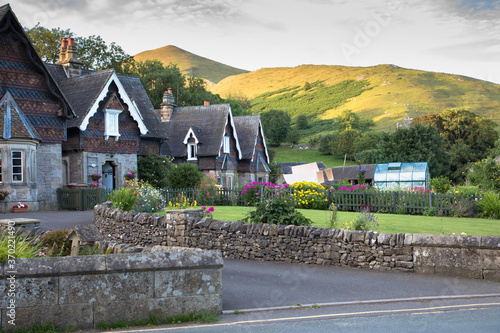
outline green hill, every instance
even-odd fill
[[[310,115],[312,119],[331,119],[337,117],[345,109],[351,110],[364,119],[373,119],[377,129],[391,129],[404,118],[430,113],[439,113],[448,108],[464,108],[500,123],[500,85],[464,76],[401,68],[393,65],[382,65],[370,67],[360,67],[303,65],[292,68],[267,68],[226,78],[213,87],[211,91],[225,97],[230,94],[246,96],[252,100],[252,108],[256,113],[273,108],[285,110],[293,117],[301,113]]]
[[[232,67],[194,54],[172,45],[168,45],[163,47],[142,52],[135,55],[133,59],[142,61],[147,59],[154,60],[160,60],[165,65],[172,63],[178,66],[182,73],[203,78],[214,83],[217,83],[228,76],[246,73],[249,71]]]

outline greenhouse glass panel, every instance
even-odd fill
[[[427,162],[398,162],[396,163],[380,163],[376,165],[374,175],[374,186],[380,189],[393,189],[391,190],[404,189],[418,186],[420,187],[424,186],[429,187],[430,176]]]

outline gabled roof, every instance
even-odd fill
[[[261,122],[260,119],[260,115],[254,115],[250,116],[238,116],[234,117],[234,120],[239,139],[242,152],[242,159],[248,159],[253,160],[256,145],[259,132],[260,132],[263,139],[263,144],[265,149],[266,155],[267,163],[269,163],[269,156]]]
[[[78,117],[68,122],[68,127],[77,127],[82,131],[86,130],[89,120],[95,113],[99,107],[99,102],[103,100],[106,96],[111,83],[115,83],[121,98],[128,105],[130,114],[138,124],[141,134],[145,135],[150,131],[146,123],[150,125],[153,130],[149,136],[161,136],[161,128],[159,125],[160,120],[156,114],[139,79],[122,75],[118,76],[113,69],[98,71],[93,71],[87,70],[83,71],[81,76],[69,78],[65,74],[63,66],[50,64],[49,63],[48,68],[58,80],[59,85],[64,92]]]
[[[154,108],[146,92],[142,83],[138,77],[135,77],[123,75],[117,75],[124,88],[131,99],[133,104],[137,107],[143,118],[143,121],[149,131],[145,136],[147,137],[166,138],[168,133],[164,133],[161,121]]]
[[[62,116],[67,119],[72,118],[76,116],[64,94],[58,85],[57,80],[53,77],[26,34],[24,29],[13,12],[9,4],[0,7],[0,30],[4,30],[10,27],[12,31],[26,47],[27,51],[27,55],[31,62],[44,76],[47,83],[47,87],[51,94],[60,101],[63,109]]]
[[[230,122],[231,126],[235,129],[234,122],[229,104],[218,104],[216,105],[175,107],[169,122],[163,122],[164,132],[168,133],[170,138],[168,142],[169,151],[173,157],[185,157],[187,153],[183,140],[187,134],[190,128],[197,128],[200,132],[195,134],[201,143],[198,148],[197,156],[219,156],[220,150],[222,146],[226,123]],[[236,129],[234,132],[238,155],[241,159],[241,151]]]
[[[17,104],[9,92],[6,92],[2,99],[0,101],[0,137],[7,140],[13,138],[34,139],[41,140],[41,137]]]

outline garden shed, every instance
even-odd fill
[[[373,177],[374,184],[373,185],[379,189],[383,190],[388,189],[404,189],[414,187],[429,187],[430,177],[428,162],[395,162],[393,163],[379,163],[376,165]]]

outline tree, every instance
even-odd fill
[[[293,129],[288,133],[287,137],[287,141],[293,144],[294,145],[298,144],[300,139],[300,135],[298,131],[294,129]]]
[[[268,111],[261,113],[261,120],[265,135],[266,138],[271,144],[278,145],[283,142],[287,139],[287,135],[291,128],[291,118],[285,111],[273,109]]]
[[[93,70],[119,67],[121,63],[131,58],[131,56],[124,52],[122,48],[115,43],[108,44],[99,36],[94,35],[87,37],[81,37],[77,36],[69,29],[64,30],[59,28],[48,29],[38,24],[35,27],[25,30],[31,41],[44,62],[55,63],[59,61],[59,55],[62,37],[70,37],[75,38],[75,44],[77,47],[79,59],[82,61],[84,68]]]
[[[151,185],[157,188],[167,188],[167,178],[168,172],[171,167],[171,162],[169,157],[157,155],[149,155],[147,156],[138,158],[137,162],[139,178],[146,181]]]
[[[354,142],[354,150],[356,157],[360,162],[364,164],[372,164],[377,162],[376,157],[377,146],[382,137],[383,133],[378,131],[368,131],[357,136]]]
[[[347,154],[350,159],[354,159],[354,154],[355,152],[354,147],[354,143],[356,139],[359,134],[359,131],[355,129],[347,129],[339,133],[333,145],[333,149],[331,152],[332,155],[343,155]]]
[[[498,133],[495,131],[496,123],[491,120],[477,116],[475,113],[464,109],[448,109],[439,114],[434,114],[416,117],[414,121],[415,126],[420,123],[425,124],[429,124],[437,128],[445,143],[445,147],[449,153],[450,157],[450,169],[454,180],[458,182],[463,180],[467,171],[467,165],[473,162],[478,161],[488,156],[489,152],[495,145],[495,143],[498,138]]]
[[[377,147],[376,156],[378,163],[389,162],[427,162],[429,167],[431,177],[435,177],[448,174],[448,168],[449,158],[440,135],[436,128],[431,126],[419,124],[408,128],[398,128],[394,133],[383,133],[381,140]]]
[[[168,187],[172,189],[176,189],[193,188],[200,183],[203,175],[198,169],[197,165],[189,163],[182,163],[171,169],[168,174],[167,179]]]
[[[492,190],[498,192],[500,191],[500,165],[493,159],[485,159],[475,163],[470,167],[467,175],[467,179],[474,185],[478,187],[483,190]]]
[[[363,120],[355,113],[350,110],[343,110],[340,116],[336,119],[336,123],[337,127],[341,130],[345,130],[354,129],[363,132],[367,131],[370,127],[374,127],[375,125],[372,119],[367,120]]]
[[[308,119],[306,115],[305,114],[301,114],[297,116],[295,120],[295,126],[297,130],[301,130],[306,129],[309,127]]]

